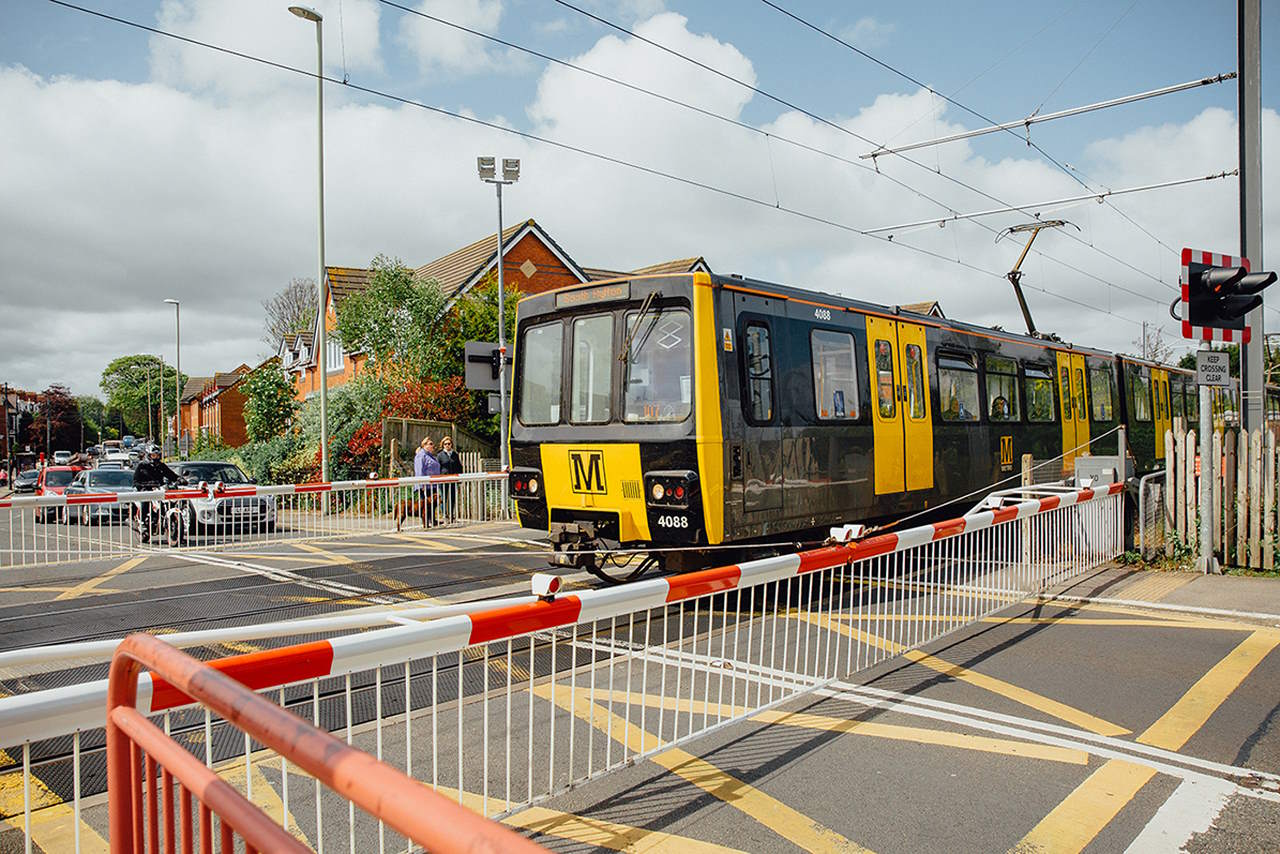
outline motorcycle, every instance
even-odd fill
[[[163,537],[162,543],[171,547],[181,546],[186,538],[186,528],[182,519],[181,503],[159,498],[133,504],[130,523],[132,528],[144,545],[150,543],[153,533]],[[164,488],[186,485],[185,479],[165,484]]]

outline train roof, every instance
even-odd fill
[[[808,303],[825,307],[854,310],[891,317],[908,314],[916,323],[1060,351],[1080,353],[1106,358],[1119,357],[1127,361],[1183,374],[1189,373],[1188,369],[1053,338],[1037,337],[969,322],[913,311],[902,305],[893,306],[732,274],[724,275],[714,273],[709,275],[713,282],[723,287],[774,298]],[[594,281],[528,295],[533,296],[553,295],[560,292],[588,288],[611,282],[666,278],[687,278],[708,273],[682,273],[635,275],[622,275],[612,279]]]

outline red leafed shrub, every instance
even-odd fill
[[[342,455],[342,460],[358,477],[364,477],[369,473],[379,470],[382,444],[381,422],[366,422],[356,430]]]
[[[445,380],[411,382],[402,389],[391,391],[384,400],[383,416],[415,419],[465,423],[469,421],[473,406],[472,394],[466,389],[462,377],[453,377]]]

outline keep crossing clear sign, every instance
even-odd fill
[[[1225,387],[1229,385],[1230,374],[1228,353],[1223,351],[1211,351],[1203,350],[1196,353],[1197,384],[1201,385]]]

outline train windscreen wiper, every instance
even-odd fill
[[[627,338],[619,355],[619,360],[625,364],[629,362],[632,354],[632,344],[639,328],[653,302],[662,296],[660,292],[652,291],[646,297],[641,306],[634,325],[628,333]],[[635,350],[636,354],[642,349],[652,331],[661,312],[655,312]]]

